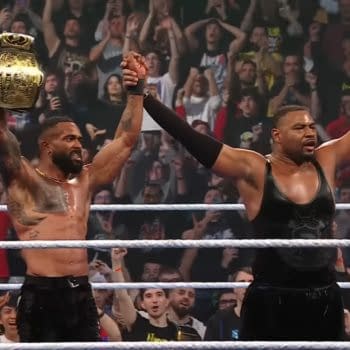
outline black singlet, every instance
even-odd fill
[[[335,204],[332,191],[318,162],[313,160],[318,176],[319,182],[318,190],[314,198],[308,204],[297,204],[288,199],[278,188],[272,175],[271,164],[267,159],[264,192],[259,213],[252,221],[255,234],[254,238],[285,239],[321,239],[332,238],[332,225],[335,212]],[[253,267],[255,279],[267,282],[287,284],[291,283],[296,286],[320,285],[334,281],[334,265],[336,258],[336,248],[258,248],[256,252],[256,259]]]

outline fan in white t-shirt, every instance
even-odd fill
[[[3,334],[1,335],[0,336],[0,343],[11,343],[16,342],[9,339]]]

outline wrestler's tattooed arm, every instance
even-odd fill
[[[20,175],[21,165],[22,165],[20,149],[19,144],[16,138],[10,131],[7,126],[5,112],[3,109],[0,109],[0,172],[4,184],[7,188],[14,178]]]
[[[123,165],[129,157],[134,146],[138,139],[142,123],[143,107],[143,95],[129,95],[127,99],[127,104],[122,115],[120,122],[116,131],[114,140],[105,147],[100,150],[93,160],[90,169],[90,181],[91,189],[93,189],[100,185],[111,183],[119,173]]]

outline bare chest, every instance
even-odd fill
[[[40,180],[31,188],[20,188],[15,186],[9,190],[8,203],[8,208],[11,215],[19,224],[27,226],[36,225],[51,216],[55,216],[58,214],[69,217],[85,217],[88,207],[90,198],[87,191],[82,184],[76,183],[67,183],[61,184],[51,183],[45,180]]]
[[[316,196],[320,188],[321,180],[316,170],[311,168],[310,170],[292,173],[280,172],[273,173],[273,179],[276,186],[283,196],[284,196],[293,202],[299,204],[305,204],[311,202]]]

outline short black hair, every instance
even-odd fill
[[[255,67],[256,70],[257,66],[257,65],[253,60],[249,59],[244,59],[241,64],[241,66],[248,64],[249,64]]]
[[[167,289],[154,287],[152,288],[141,288],[139,291],[139,295],[141,300],[143,301],[144,299],[144,295],[148,290],[157,289],[162,290],[164,293],[167,299],[168,297],[169,299],[169,289]],[[153,281],[155,282],[159,282],[159,280],[155,280],[157,281]]]
[[[239,95],[240,101],[244,98],[242,97],[252,97],[255,102],[259,104],[261,103],[261,97],[256,87],[248,87],[242,89]]]
[[[60,123],[67,122],[74,123],[73,119],[69,118],[71,117],[63,116],[56,116],[45,119],[45,120],[41,125],[40,131],[39,134],[39,139],[41,138],[44,133],[53,128],[57,126],[56,125]]]
[[[220,27],[221,27],[219,22],[218,19],[214,18],[211,18],[211,20],[210,18],[206,24],[206,27],[211,24],[215,24],[219,26]]]
[[[30,27],[30,22],[29,24],[28,16],[23,14],[18,14],[12,19],[11,26],[16,22],[20,22],[24,23],[25,27],[26,27],[26,31],[28,31]]]
[[[155,189],[159,190],[159,193],[162,197],[164,195],[160,181],[156,180],[146,180],[144,186],[143,191],[142,189],[142,194],[143,196],[146,187]]]
[[[288,114],[288,113],[293,112],[301,111],[308,112],[309,114],[310,111],[308,107],[297,105],[287,105],[278,109],[271,119],[273,127],[276,128],[278,125],[280,120]]]
[[[175,274],[179,276],[170,282],[184,282],[184,279],[180,271],[175,267],[170,266],[166,265],[162,265],[160,268],[159,273],[159,280],[160,282],[164,282],[161,277],[161,275],[168,274]],[[166,282],[168,282],[167,280]]]

